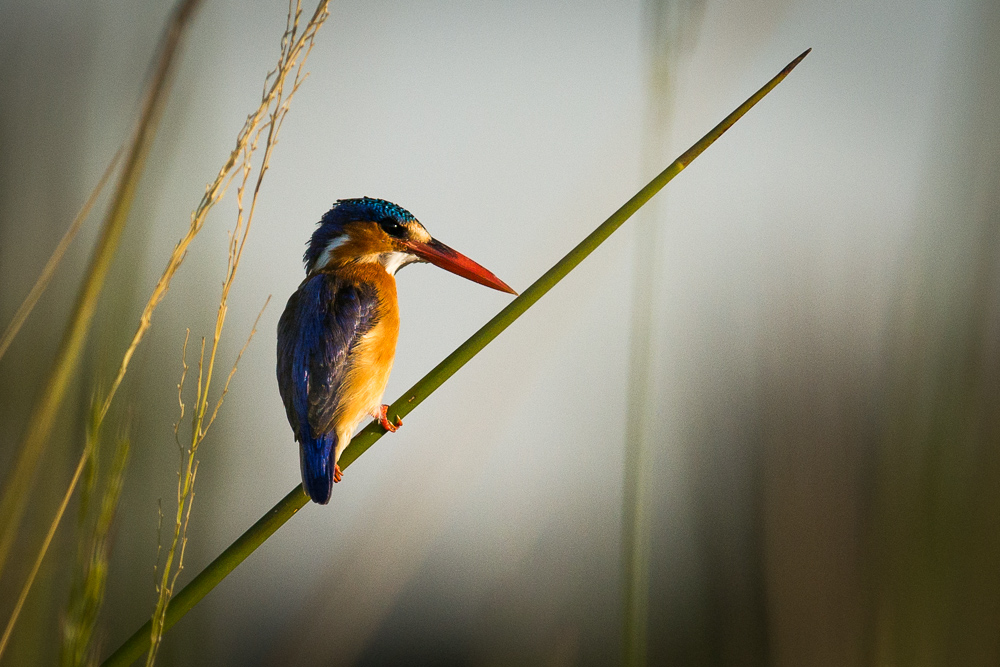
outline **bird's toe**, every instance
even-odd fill
[[[380,413],[377,417],[380,425],[388,432],[396,432],[402,424],[402,418],[397,416],[395,423],[388,421],[387,413],[389,406],[384,404],[381,407]]]

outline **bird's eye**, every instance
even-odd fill
[[[407,232],[406,228],[395,220],[390,218],[379,221],[380,226],[385,233],[396,238],[404,238]]]

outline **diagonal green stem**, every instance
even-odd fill
[[[787,76],[794,67],[808,54],[808,49],[788,65],[777,75],[672,163],[513,301],[440,363],[391,405],[388,412],[391,420],[408,414],[535,303],[590,254],[640,208]],[[164,632],[170,628],[255,550],[306,504],[310,498],[297,486],[224,551],[173,598],[164,622]],[[121,667],[130,664],[148,649],[150,626],[149,621],[139,629],[103,663],[103,667]],[[356,435],[339,460],[340,468],[346,469],[386,432],[374,421]]]

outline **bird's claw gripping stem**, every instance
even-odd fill
[[[380,425],[388,432],[396,432],[402,424],[402,418],[397,416],[395,423],[390,422],[387,417],[387,413],[389,406],[384,403],[381,407],[380,412],[376,417]]]
[[[336,483],[341,482],[343,474],[339,466],[339,464],[335,464],[334,468],[333,481]]]

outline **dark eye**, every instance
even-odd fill
[[[406,228],[395,220],[391,218],[387,218],[382,220],[379,222],[380,226],[385,233],[396,238],[404,238],[407,232]]]

